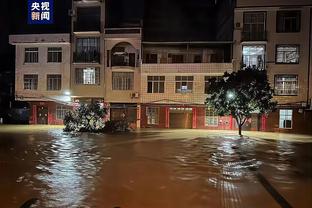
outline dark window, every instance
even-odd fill
[[[147,81],[148,87],[147,92],[150,93],[164,93],[165,76],[148,76],[148,83]]]
[[[284,33],[293,32],[300,32],[300,20],[301,12],[299,11],[278,11],[277,14],[277,32],[286,32]]]
[[[177,76],[175,77],[176,87],[176,93],[191,93],[193,89],[193,83],[194,77],[192,76]]]
[[[266,20],[266,13],[264,12],[245,12],[244,15],[244,23],[243,27],[242,40],[245,41],[258,41],[265,40],[266,38],[266,24],[265,26]]]
[[[47,90],[50,91],[57,91],[61,90],[61,81],[62,83],[61,75],[47,75]]]
[[[158,55],[156,54],[145,54],[145,63],[157,63],[158,61]]]
[[[99,63],[100,59],[100,39],[96,37],[91,37],[87,38],[77,38],[76,43],[76,50],[74,56],[75,54],[75,62],[82,62],[86,63],[95,62]]]
[[[25,63],[38,63],[38,48],[25,48]]]
[[[58,63],[62,62],[62,48],[60,47],[50,47],[52,48],[48,48],[48,60],[49,64],[51,62]]]
[[[202,63],[202,56],[200,55],[195,55],[194,58],[194,63]]]
[[[24,89],[27,90],[37,90],[38,86],[38,75],[28,74],[29,75],[24,75]]]
[[[170,63],[184,63],[184,55],[182,54],[168,54],[169,62]]]
[[[299,45],[278,45],[276,48],[276,63],[281,63],[298,64],[299,62]]]

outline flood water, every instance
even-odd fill
[[[65,133],[60,129],[51,129],[46,131],[6,132],[0,133],[0,207],[7,208],[17,208],[30,199],[37,199],[35,207],[61,207],[146,208],[200,208],[205,207],[219,208],[253,208],[290,207],[307,208],[312,206],[312,143],[296,143],[245,138],[241,138],[234,136],[209,136],[197,138],[178,137],[174,138],[166,138],[162,132],[153,131],[112,135],[82,134],[73,135]]]

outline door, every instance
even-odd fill
[[[44,106],[38,106],[37,109],[37,124],[41,124],[44,125],[48,124],[48,108]]]
[[[180,112],[170,112],[170,116],[169,114],[170,120],[170,128],[178,128],[191,129],[192,127],[192,112],[186,111],[182,111]]]

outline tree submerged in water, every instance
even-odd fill
[[[76,109],[72,111],[68,111],[65,115],[64,122],[65,127],[64,131],[70,132],[74,131],[75,132],[100,132],[104,130],[105,126],[105,122],[104,118],[107,114],[108,110],[107,108],[104,108],[97,102],[89,104],[82,104]]]
[[[272,101],[273,95],[273,91],[270,86],[267,77],[266,71],[252,68],[246,68],[230,74],[225,72],[222,78],[220,79],[213,78],[209,80],[210,84],[208,91],[208,97],[206,100],[206,104],[210,107],[214,108],[216,113],[221,116],[226,115],[232,115],[236,120],[239,130],[239,135],[242,136],[242,128],[247,119],[251,118],[251,113],[266,114],[275,109],[276,102]]]

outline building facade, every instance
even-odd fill
[[[61,124],[66,111],[80,103],[87,103],[97,100],[110,108],[110,120],[118,120],[125,115],[133,128],[174,128],[237,129],[236,121],[230,116],[219,117],[213,110],[205,107],[206,91],[209,87],[209,78],[222,76],[225,71],[230,72],[249,66],[267,70],[270,82],[275,91],[274,99],[279,102],[278,110],[267,116],[254,114],[245,125],[244,130],[307,132],[311,128],[311,77],[311,0],[291,1],[255,1],[237,0],[233,15],[234,23],[228,24],[229,18],[223,18],[219,14],[218,18],[227,24],[218,23],[216,41],[177,41],[173,42],[159,41],[148,41],[148,37],[142,37],[142,27],[105,28],[105,1],[74,1],[70,12],[71,18],[71,34],[48,34],[10,35],[10,43],[16,46],[16,99],[29,102],[31,109],[30,124]],[[224,39],[224,31],[232,30],[234,24],[233,40]]]
[[[260,70],[267,70],[268,76],[271,86],[274,90],[274,98],[278,103],[277,111],[273,112],[266,118],[266,131],[297,132],[311,132],[311,64],[312,59],[311,56],[311,26],[312,0],[284,0],[270,1],[258,0],[254,1],[238,0],[234,14],[234,34],[233,57],[235,63],[235,70],[249,66],[257,68]]]

